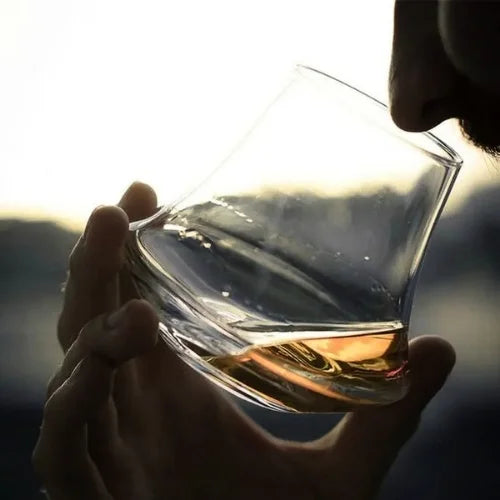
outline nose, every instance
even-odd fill
[[[393,49],[389,82],[390,108],[392,117],[397,126],[407,131],[418,132],[430,129],[447,119],[460,116],[460,97],[461,77],[450,62],[442,45],[437,22],[437,11],[429,9],[431,2],[396,2]]]

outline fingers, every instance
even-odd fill
[[[100,315],[85,325],[75,341],[67,352],[61,367],[49,384],[48,392],[49,396],[67,379],[81,360],[92,353],[104,358],[111,364],[117,365],[142,354],[153,348],[157,341],[158,319],[154,310],[147,302],[140,300],[132,300],[110,315]]]
[[[147,218],[151,216],[156,211],[157,205],[157,199],[154,190],[146,184],[135,181],[127,190],[120,201],[118,205],[127,213],[128,217],[131,222]]]
[[[123,264],[124,258],[124,246],[128,231],[128,219],[124,211],[117,207],[98,207],[92,214],[88,222],[85,232],[75,247],[70,257],[70,271],[65,293],[64,307],[58,322],[58,337],[65,351],[73,342],[81,328],[92,318],[104,312],[115,309],[118,305],[118,281],[117,274]]]
[[[333,444],[331,449],[333,466],[347,477],[352,476],[357,487],[372,491],[376,488],[403,445],[416,430],[421,413],[428,403],[444,384],[455,363],[455,352],[449,343],[437,337],[421,337],[411,342],[409,354],[410,386],[407,395],[400,401],[388,406],[363,409],[346,416],[329,438]]]
[[[75,247],[70,258],[70,269],[68,281],[66,286],[64,307],[58,323],[58,336],[64,351],[70,346],[83,325],[98,314],[116,309],[119,302],[119,288],[117,274],[124,264],[124,247],[128,233],[129,220],[136,220],[150,216],[156,208],[156,196],[152,188],[144,184],[134,183],[127,191],[120,202],[121,208],[109,206],[97,208],[90,217],[84,234]]]
[[[157,208],[157,199],[154,190],[149,186],[142,183],[134,182],[125,193],[119,203],[119,205],[127,214],[131,222],[148,218],[156,212]],[[120,293],[123,300],[129,300],[133,298],[137,298],[139,295],[128,271],[125,268],[120,275]]]
[[[45,483],[51,499],[84,498],[110,498],[88,451],[87,427],[91,423],[93,437],[103,414],[109,414],[115,366],[148,350],[156,341],[158,319],[150,306],[142,301],[132,301],[120,310],[108,317],[105,313],[118,309],[120,303],[118,274],[123,265],[125,244],[128,234],[129,215],[133,219],[150,216],[156,206],[156,198],[153,191],[145,185],[136,184],[129,189],[121,202],[123,207],[100,207],[93,212],[83,235],[72,252],[64,305],[58,324],[58,337],[65,351],[71,346],[60,370],[51,383],[40,436],[33,458],[35,466]]]
[[[36,471],[50,496],[51,500],[84,499],[111,499],[95,466],[89,457],[87,446],[86,423],[96,415],[109,399],[112,385],[113,369],[108,363],[95,356],[89,356],[79,363],[65,383],[56,390],[45,405],[44,416],[39,438],[33,454],[33,463]]]

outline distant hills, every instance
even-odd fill
[[[464,204],[459,211],[448,216],[443,216],[436,229],[428,250],[421,279],[422,285],[467,273],[471,271],[484,271],[495,275],[500,272],[500,187],[495,186],[475,192]],[[3,284],[0,293],[11,292],[22,287],[27,283],[40,289],[44,287],[48,289],[65,279],[68,256],[79,235],[67,230],[52,222],[28,221],[16,219],[0,219],[0,278]],[[311,222],[307,224],[306,231],[311,232],[315,220],[323,229],[328,217],[318,204],[318,214],[311,213]],[[265,210],[272,210],[273,205],[266,206],[267,200],[260,200]],[[328,200],[324,199],[324,205],[328,205]]]
[[[26,286],[49,291],[58,283],[62,282],[65,278],[69,254],[78,237],[76,233],[70,232],[51,222],[32,222],[20,220],[0,220],[0,276],[2,284],[0,288],[0,293],[14,293]]]

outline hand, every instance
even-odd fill
[[[454,350],[442,340],[428,337],[416,339],[410,346],[411,385],[408,395],[401,401],[391,406],[367,408],[348,414],[338,426],[320,440],[305,444],[284,441],[273,438],[248,419],[222,392],[186,365],[162,342],[157,342],[158,318],[149,304],[134,297],[134,289],[123,267],[128,221],[146,217],[155,211],[156,199],[152,189],[136,183],[127,192],[118,207],[99,207],[91,216],[85,232],[72,253],[64,306],[59,323],[59,339],[66,354],[62,365],[50,383],[40,435],[33,455],[35,468],[52,500],[81,499],[103,500],[198,499],[329,499],[356,500],[372,498],[400,448],[416,429],[421,411],[444,383],[454,363]]]

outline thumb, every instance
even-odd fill
[[[444,384],[455,363],[455,351],[449,343],[440,338],[427,336],[418,338],[410,342],[409,356],[410,386],[407,395],[399,402],[386,406],[365,408],[347,415],[331,433],[323,438],[330,457],[328,466],[353,485],[360,488],[361,497],[376,490],[401,448],[416,430],[419,422],[421,412]]]

